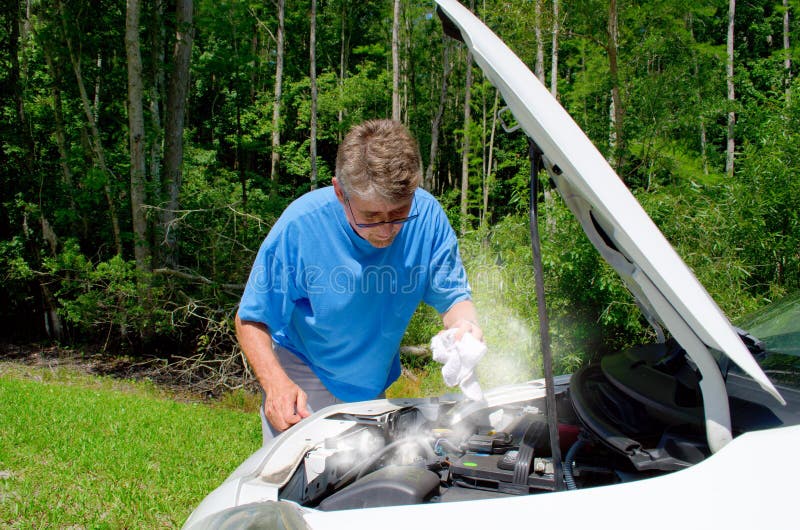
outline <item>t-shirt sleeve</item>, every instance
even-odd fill
[[[285,329],[289,323],[298,295],[295,278],[292,253],[286,234],[277,234],[271,232],[262,244],[254,261],[238,310],[239,317],[243,320],[259,322],[267,325],[272,332]]]
[[[423,298],[424,302],[432,306],[440,313],[444,313],[454,304],[460,301],[471,299],[471,290],[459,251],[458,241],[443,212],[438,225],[431,256],[428,285]]]

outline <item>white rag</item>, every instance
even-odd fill
[[[459,341],[455,339],[456,329],[449,329],[433,337],[431,341],[431,347],[434,360],[443,364],[442,371],[444,382],[449,386],[459,386],[466,397],[473,400],[483,400],[483,393],[475,375],[474,369],[487,350],[486,344],[476,339],[470,332],[465,333]]]

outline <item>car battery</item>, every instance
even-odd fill
[[[465,487],[510,494],[527,494],[537,491],[555,491],[552,460],[548,458],[534,458],[529,468],[529,473],[526,481],[519,480],[515,482],[514,478],[519,453],[515,450],[510,450],[503,454],[478,454],[468,453],[451,461],[450,466],[450,476],[454,484]]]

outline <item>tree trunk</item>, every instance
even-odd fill
[[[150,92],[149,105],[151,125],[151,136],[149,152],[149,173],[152,184],[152,190],[161,190],[163,185],[161,178],[161,170],[163,159],[163,132],[161,114],[162,103],[164,92],[165,80],[164,63],[165,59],[164,48],[165,37],[164,16],[164,1],[156,0],[153,25],[156,29],[151,32],[151,56],[153,67],[153,77]]]
[[[68,163],[67,150],[67,146],[60,86],[61,86],[61,67],[53,61],[52,56],[47,48],[43,46],[43,51],[48,69],[50,71],[53,81],[51,88],[51,92],[53,103],[53,114],[54,120],[56,141],[59,154],[59,162],[62,172],[63,182],[68,195],[70,207],[75,211],[75,206],[73,190],[73,182],[71,170]]]
[[[700,116],[699,121],[700,134],[701,152],[701,158],[703,167],[703,171],[705,175],[709,174],[708,158],[707,153],[707,148],[708,144],[707,137],[707,132],[705,122],[702,116]]]
[[[193,0],[176,0],[176,34],[172,60],[172,68],[169,76],[164,134],[165,140],[164,167],[164,180],[167,202],[162,219],[165,247],[165,263],[172,267],[178,265],[176,215],[179,208],[179,195],[182,179],[183,149],[183,134],[186,104],[189,81],[189,70],[193,37]]]
[[[558,73],[558,51],[560,23],[559,20],[559,0],[553,0],[553,24],[552,31],[551,70],[550,91],[553,97],[557,97]]]
[[[535,5],[534,9],[535,13],[535,20],[534,29],[536,45],[536,59],[534,72],[537,78],[544,84],[546,81],[544,71],[544,48],[542,30],[542,0],[535,0]]]
[[[703,167],[703,174],[708,175],[709,171],[708,167],[707,144],[707,133],[704,115],[702,108],[702,94],[699,81],[700,79],[699,62],[696,53],[693,48],[692,52],[694,69],[694,78],[697,88],[697,111],[700,137],[701,159]],[[693,15],[690,13],[687,20],[687,24],[693,43],[695,40],[693,25]]]
[[[317,85],[316,62],[316,29],[317,7],[317,0],[311,0],[310,33],[310,85],[311,93],[310,126],[311,189],[316,189],[317,185]]]
[[[413,56],[412,43],[413,30],[410,17],[407,11],[403,11],[404,31],[404,35],[400,37],[403,45],[403,50],[401,62],[402,84],[401,118],[404,124],[408,125],[409,121],[409,117],[412,113],[416,116],[417,106],[417,98],[415,70],[411,66],[411,61]]]
[[[95,84],[94,91],[92,108],[95,122],[97,122],[99,118],[100,97],[101,83],[101,76],[103,61],[102,53],[98,52],[96,63],[97,76],[95,80]]]
[[[783,0],[783,7],[784,11],[783,20],[783,48],[785,56],[784,61],[785,77],[785,85],[786,103],[789,104],[791,100],[791,90],[792,80],[791,69],[792,63],[791,58],[790,35],[790,7],[787,0]]]
[[[344,84],[347,74],[349,51],[349,28],[347,24],[348,20],[348,13],[347,8],[348,4],[346,0],[341,0],[341,7],[340,50],[339,72],[338,87],[340,100],[343,98]],[[340,144],[343,138],[342,133],[344,117],[344,111],[343,106],[340,106],[337,115],[339,127],[338,128],[337,140]]]
[[[496,130],[499,99],[499,91],[495,89],[495,95],[492,110],[492,123],[489,143],[488,160],[486,166],[486,171],[483,186],[483,200],[481,220],[484,225],[488,225],[489,219],[488,201],[489,195],[489,190],[493,182],[493,167],[494,162],[493,157],[494,143]]]
[[[110,184],[112,176],[107,167],[99,130],[96,123],[95,114],[97,107],[93,110],[83,80],[79,58],[75,54],[66,26],[67,22],[61,1],[59,0],[57,4],[61,18],[62,27],[65,41],[67,45],[77,84],[83,108],[92,137],[92,157],[95,163],[105,177],[104,192],[108,205],[117,255],[121,256],[123,252],[118,216],[112,191]],[[98,88],[95,93],[100,93]]]
[[[242,209],[246,208],[247,202],[247,174],[245,164],[243,157],[242,140],[243,136],[242,117],[242,107],[240,98],[235,98],[234,104],[235,108],[235,121],[236,125],[235,129],[236,133],[234,161],[234,169],[238,175],[240,187],[242,191]]]
[[[23,69],[20,64],[20,56],[25,56],[25,54],[20,54],[20,42],[21,40],[20,29],[23,25],[20,19],[19,4],[15,1],[8,4],[8,12],[11,15],[6,27],[3,27],[4,33],[7,28],[8,32],[8,48],[2,51],[8,54],[7,56],[11,66],[10,70],[7,74],[9,87],[13,93],[14,103],[14,107],[16,114],[17,126],[24,127],[25,120],[24,105],[24,100],[21,89],[21,78]]]
[[[481,154],[481,167],[479,175],[481,184],[480,183],[479,197],[481,198],[478,202],[478,225],[483,226],[484,220],[483,216],[484,212],[482,206],[482,198],[486,186],[486,182],[488,171],[488,150],[490,147],[487,138],[487,122],[488,118],[487,99],[487,89],[480,90],[481,98],[481,134],[480,138]]]
[[[615,98],[612,89],[609,105],[609,154],[610,152],[609,161],[612,166],[617,166],[617,127],[615,105]]]
[[[284,50],[285,0],[277,0],[278,20],[276,58],[276,67],[272,124],[272,142],[271,165],[270,173],[272,184],[272,192],[273,196],[277,192],[278,176],[278,167],[280,156],[280,122],[281,112],[282,82],[284,62]]]
[[[47,335],[52,339],[59,340],[63,339],[63,322],[58,311],[58,303],[56,299],[45,282],[39,279],[39,285],[43,296],[44,324]]]
[[[551,69],[550,92],[554,98],[558,98],[558,51],[560,24],[559,0],[553,0],[553,11],[551,57]],[[543,192],[545,208],[545,225],[548,233],[554,233],[556,226],[556,221],[552,213],[553,193],[549,186],[544,186]]]
[[[463,135],[462,144],[462,163],[460,211],[461,215],[460,228],[460,233],[462,236],[466,233],[468,226],[468,218],[467,220],[468,208],[469,174],[470,142],[471,114],[471,96],[472,74],[472,54],[467,52],[466,61],[466,71],[464,103]]]
[[[451,65],[449,56],[450,44],[450,39],[443,35],[442,42],[442,60],[443,68],[441,85],[439,103],[436,113],[433,118],[431,128],[431,138],[429,163],[422,181],[421,186],[429,191],[435,188],[433,180],[434,173],[438,152],[438,148],[440,129],[442,119],[447,101],[447,80],[451,69]]]
[[[394,0],[393,9],[392,40],[391,46],[392,48],[392,65],[393,69],[392,84],[392,120],[400,121],[401,112],[399,83],[400,75],[399,42],[400,12],[400,0]]]
[[[146,219],[144,207],[146,202],[145,183],[145,144],[142,67],[139,32],[141,7],[138,0],[127,0],[125,42],[128,71],[128,107],[129,129],[131,209],[134,238],[134,253],[137,271],[146,271],[150,270],[150,253]]]
[[[735,101],[734,72],[734,30],[735,8],[735,0],[729,0],[728,28],[727,39],[727,96],[729,108],[727,126],[726,174],[731,178],[734,173],[734,158],[735,146],[734,129],[736,117],[733,107]]]
[[[623,162],[624,140],[623,135],[623,110],[620,93],[618,67],[618,19],[617,4],[616,0],[610,0],[609,8],[608,27],[608,34],[609,38],[608,47],[610,82],[611,80],[611,99],[610,114],[612,123],[613,135],[613,145],[610,145],[612,153],[612,159],[617,169],[620,168]]]
[[[10,2],[8,7],[11,15],[7,23],[7,27],[9,31],[8,48],[4,49],[2,53],[7,54],[11,66],[10,70],[5,76],[3,88],[9,87],[13,97],[17,123],[15,125],[24,149],[24,155],[22,159],[25,165],[25,170],[29,173],[33,173],[36,163],[36,150],[35,141],[25,113],[25,105],[24,88],[28,82],[22,79],[23,75],[30,77],[28,66],[26,62],[27,53],[20,53],[20,44],[25,48],[25,42],[29,40],[27,36],[30,32],[30,6],[27,5],[26,17],[20,21],[19,2]]]

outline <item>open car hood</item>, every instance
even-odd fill
[[[545,167],[567,205],[576,216],[591,241],[606,261],[618,272],[663,343],[663,326],[680,343],[700,371],[708,440],[714,452],[731,440],[731,423],[726,390],[720,370],[710,350],[715,350],[726,355],[778,401],[785,402],[758,365],[723,313],[671,246],[609,164],[576,123],[522,61],[482,22],[456,0],[436,0],[445,30],[458,32],[485,75],[501,93],[508,107],[524,131],[542,149]]]

